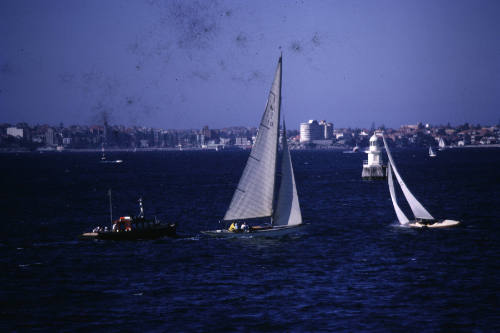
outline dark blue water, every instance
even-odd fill
[[[464,149],[440,152],[436,159],[427,158],[427,150],[393,152],[400,172],[413,192],[434,216],[460,220],[462,225],[453,229],[417,230],[398,227],[385,181],[367,182],[360,179],[363,154],[305,151],[292,153],[303,216],[308,225],[300,234],[280,238],[260,239],[212,239],[200,236],[199,231],[218,228],[244,166],[248,152],[164,152],[109,154],[125,161],[120,165],[99,165],[99,153],[0,154],[1,194],[0,255],[0,327],[2,331],[38,329],[48,331],[282,331],[498,331],[500,327],[499,293],[500,149]],[[115,215],[137,214],[137,197],[143,196],[147,215],[178,223],[182,238],[135,242],[78,241],[78,234],[109,222],[106,190],[112,187]]]

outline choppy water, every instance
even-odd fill
[[[393,152],[400,171],[414,193],[434,216],[461,220],[463,225],[449,230],[416,230],[398,227],[385,181],[367,182],[360,179],[363,154],[308,151],[292,152],[303,216],[308,225],[297,235],[268,239],[213,239],[200,236],[199,231],[216,228],[227,207],[249,152],[162,152],[111,154],[111,158],[124,159],[122,165],[101,165],[98,153],[0,154],[1,194],[0,255],[0,327],[3,331],[40,329],[44,331],[277,331],[500,331],[499,290],[500,154],[498,149],[445,150],[434,159],[427,158],[427,150]],[[146,214],[178,223],[182,238],[135,242],[102,242],[77,240],[78,234],[109,222],[106,192],[110,186],[113,190],[115,215],[136,214],[138,195],[144,198]]]

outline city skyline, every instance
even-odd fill
[[[4,37],[0,43],[0,106],[2,122],[97,124],[108,118],[112,124],[153,126],[176,129],[209,127],[257,126],[279,54],[283,51],[283,111],[290,128],[299,128],[300,123],[312,119],[330,119],[337,128],[369,128],[372,123],[394,128],[404,124],[426,123],[437,124],[497,124],[500,107],[500,57],[496,35],[500,28],[500,3],[493,1],[450,1],[434,2],[382,1],[370,3],[348,1],[303,3],[283,1],[269,2],[199,1],[89,2],[54,1],[49,4],[26,1],[5,1],[0,4],[0,29]]]
[[[205,127],[216,130],[236,128],[257,129],[258,126],[252,125],[231,124],[221,127],[215,127],[208,124],[204,124],[200,127],[188,127],[184,128],[176,127],[166,127],[157,125],[150,126],[143,124],[129,124],[106,122],[107,125],[101,122],[77,123],[66,123],[62,121],[57,121],[50,123],[22,121],[14,122],[0,121],[0,126],[6,126],[15,127],[19,125],[26,125],[30,127],[45,126],[55,128],[61,127],[65,128],[74,127],[99,127],[103,128],[105,126],[123,128],[140,128],[149,129],[186,131],[190,130],[197,131],[202,131]],[[331,124],[333,129],[372,130],[376,130],[381,128],[390,129],[397,129],[409,126],[411,127],[420,125],[434,128],[445,127],[449,127],[454,128],[466,125],[472,127],[500,127],[500,119],[495,122],[487,123],[471,122],[455,123],[451,121],[447,121],[443,123],[432,123],[420,121],[413,123],[404,123],[394,126],[388,126],[385,124],[372,122],[364,126],[347,126],[341,127],[336,125],[336,122],[330,119],[322,119],[308,118],[299,122],[297,126],[287,126],[287,131],[295,131],[300,132],[301,125],[312,121],[318,123],[325,122]],[[282,128],[282,123],[279,127]]]
[[[205,126],[200,129],[186,129],[182,130],[140,127],[127,127],[107,124],[98,126],[72,125],[65,127],[62,123],[58,126],[40,125],[30,126],[24,122],[13,126],[6,124],[0,124],[0,151],[7,151],[62,150],[67,148],[73,150],[109,148],[128,149],[132,148],[175,149],[179,148],[196,149],[247,149],[252,147],[258,131],[256,127],[231,127],[216,129]],[[400,146],[426,147],[438,144],[443,147],[447,145],[458,147],[467,145],[498,147],[500,140],[500,126],[484,126],[464,124],[456,127],[448,126],[433,126],[421,124],[405,125],[398,128],[377,128],[373,126],[369,129],[334,128],[331,122],[311,120],[301,124],[300,131],[288,128],[286,135],[293,149],[342,149],[352,146],[366,145],[372,135],[383,130],[387,138]]]

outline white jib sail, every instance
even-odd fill
[[[282,61],[280,56],[273,83],[269,95],[265,111],[262,117],[255,143],[248,158],[247,163],[234,194],[230,205],[224,217],[224,220],[230,220],[245,219],[271,216],[273,212],[277,152],[279,133],[280,104],[281,94],[281,83]]]
[[[298,225],[302,223],[302,219],[293,170],[290,153],[287,142],[286,135],[286,129],[284,121],[283,124],[283,148],[281,170],[282,173],[277,205],[273,225],[277,226],[292,225]]]
[[[383,140],[386,151],[392,168],[400,186],[407,201],[413,213],[416,218],[434,220],[434,218],[422,205],[414,196],[410,191],[399,174],[399,173],[394,162],[390,151],[387,144],[384,135]]]
[[[394,187],[392,172],[391,170],[392,168],[391,164],[389,163],[387,168],[388,172],[388,184],[392,202],[398,219],[401,224],[405,224],[409,223],[409,220],[400,208],[398,204]]]

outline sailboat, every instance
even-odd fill
[[[107,160],[105,153],[104,143],[101,148],[101,154],[102,152],[100,163],[121,163],[124,161],[122,160]]]
[[[445,140],[441,137],[442,138],[439,138],[438,146],[440,151],[445,150],[447,147]]]
[[[436,157],[436,154],[432,148],[432,146],[429,146],[429,156],[432,157]]]
[[[423,206],[410,191],[406,185],[398,172],[390,151],[385,139],[383,136],[384,145],[389,159],[388,168],[388,182],[389,190],[394,209],[401,225],[417,228],[421,228],[425,227],[430,228],[449,227],[457,225],[461,222],[453,220],[436,220]],[[392,174],[393,171],[400,186],[404,196],[410,207],[415,219],[410,221],[398,205]]]
[[[229,237],[249,235],[281,235],[294,231],[297,226],[302,226],[302,218],[289,148],[287,143],[285,123],[283,122],[284,133],[282,142],[281,167],[281,181],[278,194],[275,201],[277,167],[278,163],[278,150],[281,101],[282,57],[280,57],[275,74],[274,80],[268,97],[266,107],[260,123],[257,136],[244,170],[227,211],[223,219],[227,223],[233,222],[230,229],[223,229],[201,232],[207,235]],[[257,221],[255,220],[270,219],[270,222],[263,225],[247,226],[246,222]],[[239,224],[243,221],[244,228],[239,228]]]

